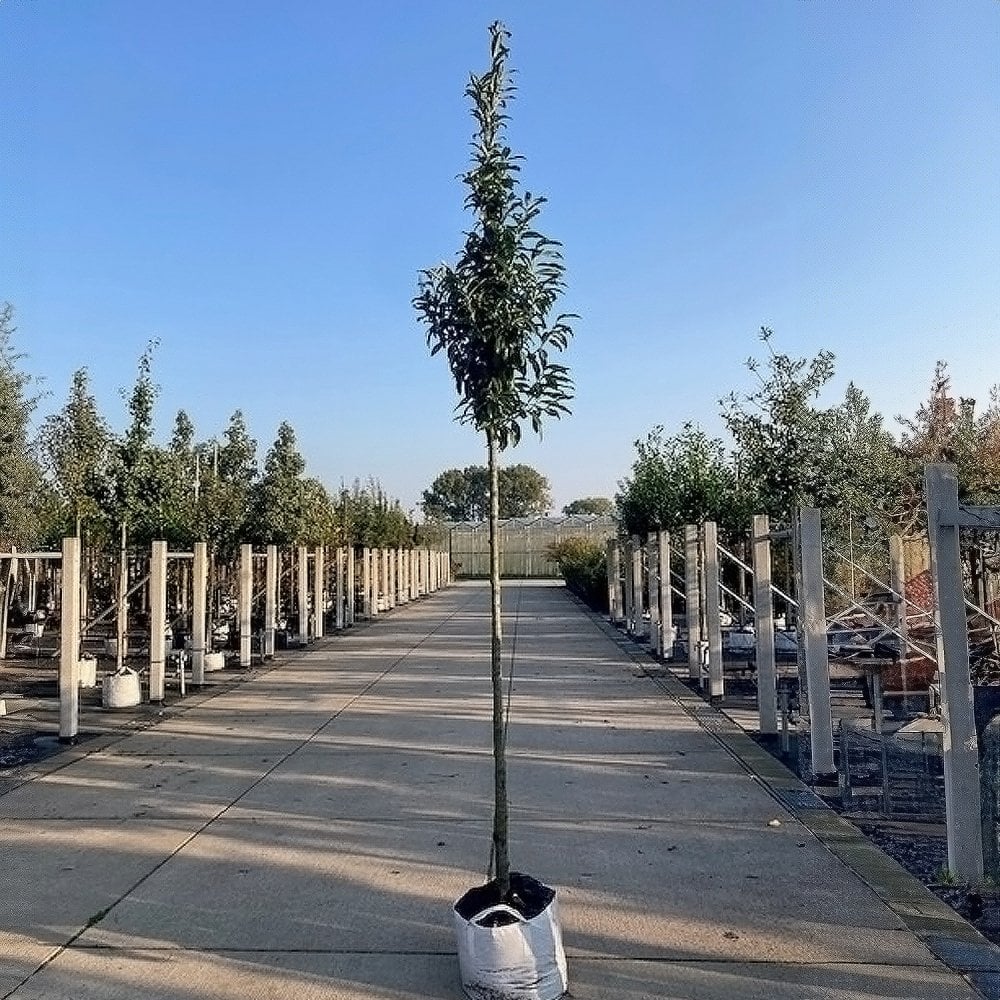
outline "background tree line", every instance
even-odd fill
[[[14,346],[13,308],[0,305],[0,544],[8,547],[54,546],[63,535],[80,533],[91,547],[117,548],[123,529],[131,543],[144,546],[154,539],[166,539],[173,547],[186,547],[198,539],[208,541],[216,555],[231,557],[240,542],[387,546],[408,546],[417,541],[415,524],[375,480],[357,481],[334,492],[309,475],[292,426],[284,421],[261,461],[241,410],[235,411],[220,435],[200,439],[187,412],[178,411],[167,443],[158,443],[153,418],[158,389],[153,377],[154,342],[139,359],[134,385],[122,391],[126,418],[125,430],[116,434],[94,399],[86,367],[74,373],[66,402],[32,431],[32,418],[40,398],[38,380],[24,369],[24,357]]]
[[[822,508],[825,528],[832,536],[862,541],[867,536],[886,538],[890,533],[915,534],[925,530],[923,467],[926,462],[952,461],[957,465],[962,501],[983,504],[1000,504],[1000,400],[995,387],[981,411],[973,399],[955,398],[945,362],[936,365],[928,398],[911,418],[896,417],[902,431],[893,435],[862,390],[850,382],[842,398],[828,405],[821,402],[822,393],[836,372],[834,355],[826,350],[809,359],[775,351],[772,330],[761,329],[764,357],[745,362],[757,382],[748,393],[732,393],[719,401],[722,419],[732,441],[730,446],[689,422],[672,435],[659,426],[638,442],[630,475],[621,482],[615,501],[624,533],[643,535],[657,528],[677,532],[685,523],[717,520],[722,537],[732,542],[745,536],[753,513],[765,513],[786,524],[795,507],[806,505]]]

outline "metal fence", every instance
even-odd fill
[[[500,523],[501,576],[508,578],[558,578],[558,566],[546,554],[548,545],[574,537],[583,537],[601,543],[617,533],[617,523],[613,517],[593,515],[572,515],[563,517],[539,517],[504,519]],[[456,577],[463,578],[486,578],[489,574],[489,541],[488,522],[456,522],[447,525],[449,549]]]
[[[918,739],[904,741],[893,737],[841,726],[838,767],[842,801],[846,809],[877,812],[889,818],[944,823],[945,809],[943,757],[941,738],[936,734],[924,734]]]

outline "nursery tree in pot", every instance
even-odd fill
[[[569,314],[550,316],[564,288],[561,245],[538,232],[534,224],[546,199],[518,190],[519,159],[505,142],[508,104],[514,93],[507,70],[509,32],[499,21],[491,26],[491,65],[483,75],[473,75],[466,89],[476,126],[471,167],[462,178],[467,190],[465,205],[475,219],[456,262],[421,272],[414,304],[426,329],[431,354],[445,353],[458,392],[457,418],[485,435],[489,476],[489,510],[494,777],[493,855],[499,899],[509,899],[511,880],[509,852],[505,717],[501,657],[501,597],[498,543],[498,454],[518,443],[524,422],[540,434],[544,418],[567,414],[573,386],[566,367],[551,359],[565,349],[572,334]]]

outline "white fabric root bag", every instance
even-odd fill
[[[472,1000],[558,1000],[568,990],[568,975],[558,916],[557,903],[555,897],[537,916],[526,918],[515,909],[504,904],[490,906],[468,919],[453,909],[462,986],[466,996]],[[510,916],[515,922],[499,926],[482,926],[489,918],[501,913]]]

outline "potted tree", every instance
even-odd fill
[[[430,354],[445,353],[458,392],[457,418],[485,436],[489,478],[492,722],[494,769],[494,810],[489,883],[473,888],[454,905],[464,992],[473,998],[551,1000],[567,991],[566,973],[553,890],[531,877],[510,870],[506,752],[506,720],[501,652],[501,592],[499,562],[498,468],[500,452],[519,443],[524,423],[540,434],[544,418],[567,414],[573,386],[567,368],[551,359],[566,348],[572,333],[569,313],[549,318],[564,288],[561,244],[540,234],[534,226],[545,199],[518,189],[519,159],[506,143],[507,107],[514,93],[507,68],[509,31],[498,21],[491,26],[491,63],[482,75],[472,75],[466,89],[476,126],[471,166],[462,178],[467,190],[465,205],[474,218],[456,262],[421,272],[414,305],[425,328]]]

